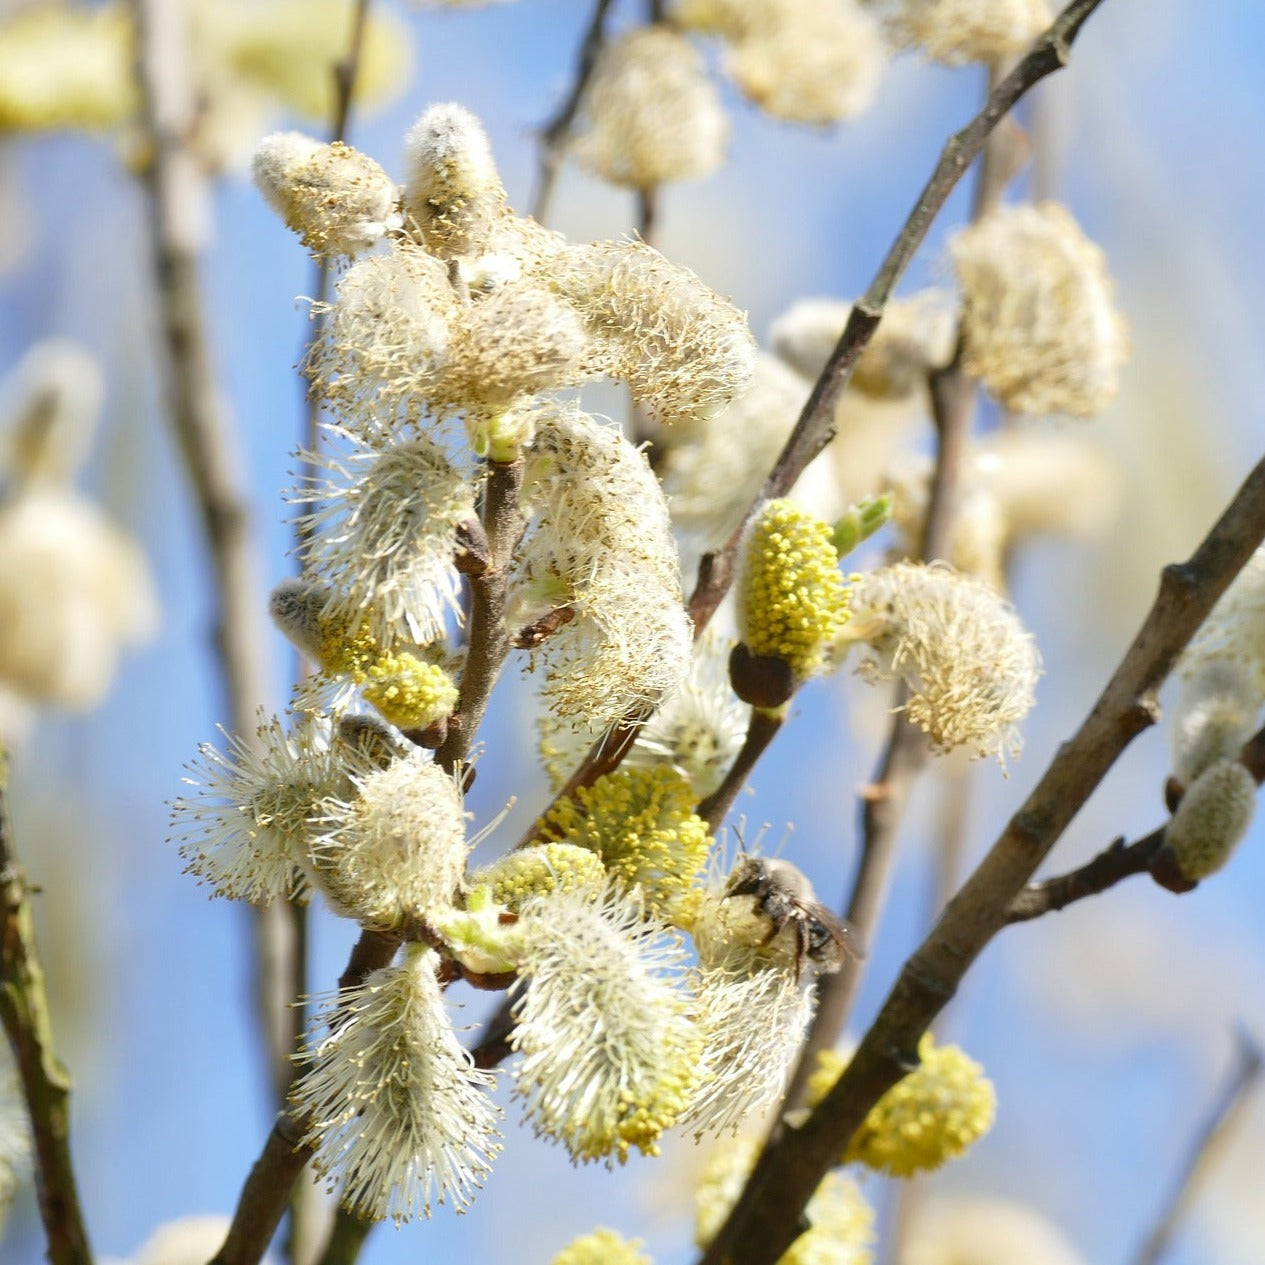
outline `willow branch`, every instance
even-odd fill
[[[511,647],[511,635],[506,625],[505,602],[510,562],[525,523],[519,503],[523,472],[522,459],[509,463],[488,462],[487,478],[484,487],[481,518],[487,539],[487,564],[481,573],[470,577],[471,596],[467,653],[461,683],[456,717],[436,755],[438,764],[451,772],[466,760],[485,712],[493,687]]]
[[[1189,1210],[1197,1192],[1241,1118],[1260,1079],[1265,1061],[1260,1048],[1245,1034],[1240,1034],[1235,1066],[1193,1139],[1187,1156],[1154,1225],[1132,1265],[1157,1265]]]
[[[581,46],[575,75],[568,96],[541,132],[537,188],[532,205],[532,217],[543,224],[547,218],[570,130],[604,42],[604,27],[611,0],[597,0]]]
[[[1180,653],[1217,600],[1265,537],[1265,462],[1258,463],[1215,526],[1188,561],[1164,568],[1156,600],[1125,656],[1077,733],[1061,746],[1043,777],[900,973],[879,1014],[838,1082],[798,1129],[781,1129],[761,1156],[746,1191],[703,1259],[706,1265],[772,1265],[796,1237],[795,1221],[812,1193],[875,1102],[915,1064],[918,1040],[954,993],[971,964],[1007,921],[1010,905],[1127,745],[1158,717],[1157,691]]]
[[[1149,872],[1164,843],[1165,829],[1161,828],[1128,845],[1123,838],[1117,839],[1088,863],[1063,875],[1025,885],[1008,906],[1006,922],[1013,923],[1032,920],[1045,914],[1058,911],[1077,901],[1102,893],[1128,877]]]
[[[79,1200],[70,1147],[70,1077],[55,1052],[44,975],[36,944],[30,884],[20,866],[10,835],[7,805],[8,754],[0,745],[0,1018],[14,1056],[30,1118],[36,1157],[36,1179],[39,1207],[48,1242],[48,1259],[55,1265],[91,1265],[92,1258]]]
[[[785,721],[784,711],[772,712],[753,707],[743,745],[716,791],[699,803],[696,811],[714,833],[724,821],[760,757],[780,731]]]

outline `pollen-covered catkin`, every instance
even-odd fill
[[[632,1147],[657,1155],[659,1139],[684,1113],[697,1082],[702,1039],[688,1015],[687,999],[678,982],[683,960],[679,943],[647,919],[637,897],[618,887],[558,893],[526,903],[520,912],[518,949],[522,979],[514,1004],[516,1027],[510,1041],[524,1057],[515,1070],[515,1094],[524,1101],[528,1120],[538,1132],[564,1145],[574,1161],[625,1161]]]
[[[929,1033],[919,1043],[919,1066],[881,1096],[847,1146],[843,1162],[859,1162],[872,1169],[900,1178],[940,1167],[949,1159],[960,1156],[993,1127],[997,1099],[991,1082],[983,1074],[983,1069],[954,1045],[937,1046]],[[818,1055],[819,1065],[808,1084],[807,1097],[810,1106],[820,1102],[842,1073],[845,1061],[832,1050]]]
[[[338,283],[337,298],[319,339],[314,342],[304,367],[315,393],[337,405],[342,426],[372,441],[392,432],[401,423],[416,422],[446,360],[459,308],[444,264],[411,242],[398,242],[389,251],[357,261]]]
[[[581,163],[610,183],[646,191],[673,181],[698,179],[710,174],[722,164],[729,126],[716,90],[707,77],[700,54],[686,38],[665,25],[649,25],[625,32],[602,46],[583,100],[571,152]]]
[[[325,998],[304,1048],[304,1072],[291,1091],[292,1102],[311,1124],[303,1143],[313,1148],[315,1170],[339,1187],[342,1205],[369,1222],[389,1217],[399,1223],[430,1214],[432,1203],[450,1201],[459,1209],[466,1207],[499,1151],[496,1110],[486,1092],[494,1078],[478,1069],[453,1030],[435,972],[439,956],[422,945],[406,947],[402,964],[372,972],[362,984]]]
[[[1035,644],[1008,603],[988,585],[943,566],[902,562],[854,577],[851,591],[851,615],[835,645],[840,658],[852,644],[863,643],[869,648],[856,669],[867,682],[902,679],[911,691],[905,712],[942,751],[963,746],[979,755],[1018,755],[1023,745],[1016,726],[1032,706],[1041,663]]]
[[[585,320],[595,343],[591,352],[594,369],[625,381],[635,401],[662,422],[708,418],[726,406],[751,380],[757,349],[743,313],[709,289],[692,271],[672,263],[643,243],[602,242],[589,246],[571,246],[551,261],[551,281]]]
[[[321,258],[354,255],[368,249],[401,223],[398,207],[398,189],[377,162],[342,141],[324,144],[298,132],[281,132],[266,137],[258,144],[253,161],[254,180],[262,194],[288,227],[295,231],[313,254]]]
[[[373,928],[393,929],[433,907],[446,908],[455,902],[462,883],[469,849],[461,793],[454,778],[435,765],[427,754],[413,750],[386,767],[352,777],[350,789],[324,799],[309,838],[309,877],[326,897],[333,911]]]
[[[428,644],[443,634],[445,617],[457,615],[458,578],[455,566],[458,527],[475,517],[475,489],[469,476],[435,442],[422,436],[376,449],[351,440],[350,450],[338,455],[329,448],[312,457],[313,467],[330,476],[292,494],[292,498],[317,503],[319,508],[305,517],[308,544],[303,554],[308,574],[331,587],[323,614],[355,624],[366,622],[377,641]]]
[[[563,797],[544,820],[547,827],[564,841],[591,849],[600,859],[607,872],[619,878],[628,887],[639,886],[651,914],[667,918],[705,866],[712,839],[704,822],[692,811],[697,799],[687,779],[673,768],[662,764],[651,767],[620,768],[578,791],[575,799]]]
[[[767,502],[757,513],[745,538],[739,574],[735,586],[740,639],[755,655],[783,660],[799,682],[809,677],[824,664],[826,653],[848,618],[848,595],[838,563],[830,526],[786,498]]]
[[[592,1232],[576,1238],[552,1259],[549,1265],[652,1265],[652,1259],[640,1249],[645,1245],[639,1240],[628,1240],[615,1231],[605,1228],[598,1228]]]
[[[953,237],[950,247],[963,295],[963,366],[1008,408],[1027,413],[1065,413],[1084,418],[1101,411],[1117,394],[1120,368],[1129,352],[1128,326],[1115,307],[1113,287],[1102,251],[1086,237],[1069,212],[1057,203],[1000,207]]]
[[[535,654],[545,667],[544,693],[556,718],[592,728],[601,728],[637,707],[651,707],[680,684],[690,667],[691,630],[683,605],[678,557],[670,534],[663,492],[643,455],[614,428],[603,426],[574,406],[555,405],[540,411],[525,473],[524,491],[534,507],[535,521],[515,560],[510,589],[511,610],[520,626],[560,607],[570,607],[573,618],[544,641]]]

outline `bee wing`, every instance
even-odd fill
[[[814,902],[805,904],[805,912],[816,926],[820,928],[820,933],[812,938],[818,942],[814,947],[814,955],[828,973],[839,970],[847,957],[859,961],[866,956],[853,926],[824,906]]]

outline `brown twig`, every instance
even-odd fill
[[[537,188],[532,204],[532,217],[543,224],[548,215],[558,174],[571,127],[605,40],[604,27],[611,0],[597,0],[582,43],[570,92],[555,114],[541,131]]]
[[[1028,884],[1011,901],[1006,918],[1007,923],[1028,921],[1048,913],[1058,911],[1075,902],[1104,892],[1129,876],[1148,872],[1163,846],[1165,831],[1163,827],[1129,845],[1120,837],[1086,864],[1063,875]]]
[[[448,735],[436,754],[436,761],[451,772],[466,760],[485,711],[494,685],[510,649],[511,636],[505,622],[505,601],[510,561],[525,524],[519,502],[523,473],[522,459],[509,463],[488,462],[480,513],[487,539],[488,559],[482,573],[470,577],[471,593],[467,655],[461,682],[457,715],[460,723],[450,726]]]
[[[708,824],[710,831],[715,832],[724,821],[760,757],[780,731],[785,721],[785,713],[768,711],[753,707],[743,745],[717,790],[700,802],[695,812]]]
[[[255,732],[256,708],[272,694],[266,666],[262,581],[247,509],[248,500],[233,427],[215,377],[204,322],[198,268],[207,195],[206,181],[186,143],[194,128],[195,110],[187,44],[187,12],[181,0],[133,0],[137,21],[143,125],[149,140],[149,161],[143,174],[150,202],[151,243],[156,272],[158,305],[164,341],[169,420],[200,511],[212,567],[216,611],[213,638],[229,727],[247,743]],[[270,1078],[281,1093],[288,1078],[291,1028],[286,914],[276,908],[251,915],[258,967],[254,983]]]
[[[0,1018],[13,1053],[31,1123],[36,1160],[36,1181],[40,1213],[47,1237],[48,1258],[53,1265],[91,1265],[92,1255],[80,1205],[70,1146],[70,1077],[55,1052],[44,975],[36,944],[30,884],[20,866],[11,838],[7,809],[8,753],[0,744]]]
[[[1157,1265],[1188,1212],[1201,1185],[1241,1118],[1260,1079],[1265,1062],[1261,1048],[1245,1032],[1238,1035],[1235,1066],[1194,1137],[1171,1191],[1161,1207],[1156,1223],[1147,1236],[1132,1265]]]
[[[955,992],[969,966],[1005,924],[1011,904],[1125,747],[1159,715],[1156,694],[1175,660],[1222,593],[1265,537],[1265,462],[1258,463],[1207,537],[1187,562],[1165,567],[1154,603],[1122,661],[1077,733],[1061,746],[1043,777],[900,973],[879,1014],[838,1082],[799,1128],[779,1130],[760,1159],[747,1189],[703,1259],[705,1265],[772,1265],[796,1237],[795,1222],[811,1194],[876,1100],[915,1064],[918,1039]]]

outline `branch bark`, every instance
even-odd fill
[[[1155,601],[1125,656],[1077,733],[1060,748],[1047,771],[901,972],[878,1015],[837,1084],[799,1128],[779,1130],[759,1160],[746,1191],[703,1258],[704,1265],[772,1265],[796,1237],[796,1220],[812,1193],[876,1100],[915,1064],[918,1040],[955,991],[971,964],[1005,923],[1012,902],[1126,746],[1158,717],[1156,694],[1178,655],[1228,585],[1265,537],[1265,462],[1259,462],[1205,540],[1186,563],[1165,567]]]
[[[7,805],[8,754],[0,745],[0,1017],[15,1059],[31,1122],[35,1153],[38,1201],[52,1265],[91,1265],[92,1255],[80,1205],[70,1146],[70,1078],[54,1049],[49,1007],[35,935],[30,886],[20,866],[10,835]]]

